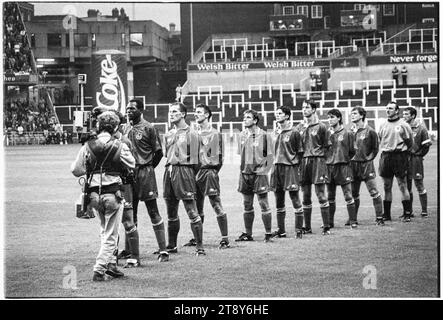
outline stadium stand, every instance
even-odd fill
[[[3,43],[4,49],[4,55],[3,59],[5,72],[21,72],[28,73],[33,71],[33,60],[29,41],[17,4],[12,2],[6,2],[3,9],[4,23],[3,29],[4,39]]]
[[[56,114],[53,108],[49,93],[44,87],[40,87],[37,94],[31,98],[24,88],[28,88],[22,84],[15,84],[6,88],[12,88],[5,91],[3,124],[5,141],[5,145],[45,143],[64,143],[73,140],[67,138],[71,137],[73,132],[63,131]],[[28,37],[19,6],[13,2],[5,2],[3,8],[4,23],[3,27],[4,33],[4,40],[3,44],[4,52],[3,60],[5,76],[27,75],[36,74],[36,66]]]

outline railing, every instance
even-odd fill
[[[281,93],[286,88],[288,89],[286,90],[294,91],[294,84],[292,83],[281,83],[279,84],[250,84],[248,87],[248,98],[251,98],[252,91],[258,91],[259,93],[259,98],[262,98],[262,92],[267,89],[269,93],[269,97],[272,97],[272,90],[277,89],[279,89]],[[256,90],[253,88],[257,88]]]
[[[318,41],[298,42],[295,43],[294,48],[295,52],[295,56],[298,56],[299,46],[303,45],[307,45],[307,55],[311,55],[311,45],[314,45],[314,53],[317,57],[317,50],[323,51],[322,50],[330,47],[334,48],[331,50],[335,51],[335,42],[334,40],[330,40],[324,41],[320,40]]]
[[[243,50],[241,53],[241,61],[254,61],[254,58],[259,58],[257,53],[260,53],[260,59],[261,61],[265,60],[265,57],[269,57],[270,54],[273,61],[274,59],[275,61],[276,53],[282,52],[287,61],[289,58],[289,53],[288,49],[268,49],[266,50]],[[248,53],[250,54],[250,59],[248,60],[245,59]]]
[[[211,97],[213,92],[216,92],[220,94],[221,95],[223,95],[223,87],[221,86],[198,86],[197,89],[197,94],[199,98],[202,91],[203,92],[208,92],[210,97]]]
[[[243,47],[248,45],[248,39],[246,38],[233,38],[229,39],[212,39],[212,48],[214,48],[216,46],[226,47],[229,46],[235,48],[234,50],[238,47]]]
[[[353,52],[357,52],[358,48],[356,45],[351,45],[349,46],[340,46],[336,47],[336,50],[331,53],[330,53],[328,49],[328,56],[333,59],[343,55],[352,51]]]
[[[343,95],[344,87],[345,84],[350,84],[352,85],[352,89],[353,95],[355,95],[356,89],[356,85],[359,84],[366,85],[366,88],[370,89],[368,88],[371,83],[379,84],[381,90],[383,91],[386,86],[385,83],[391,84],[396,89],[396,85],[395,80],[389,79],[390,80],[382,79],[380,80],[364,80],[344,81],[340,81],[340,95]]]
[[[400,52],[406,52],[407,54],[411,53],[415,53],[436,52],[437,50],[437,41],[433,40],[434,41],[428,41],[408,42],[380,43],[381,49],[381,53],[383,54],[387,54],[392,53],[397,54],[399,50],[398,51],[398,47],[402,46],[406,46],[406,51],[404,50],[400,50]],[[432,44],[432,49],[425,49],[424,46],[426,44]],[[416,46],[421,46],[415,50],[411,50],[411,45]]]
[[[225,51],[212,51],[208,52],[204,52],[203,55],[203,61],[206,62],[206,56],[211,54],[214,62],[217,61],[217,57],[218,55],[220,56],[220,60],[223,60],[225,63],[227,60],[227,52]]]
[[[431,85],[432,83],[437,84],[438,84],[438,78],[428,78],[428,93],[431,92]]]
[[[14,131],[12,132],[8,132],[3,135],[4,139],[3,143],[5,146],[22,145],[47,144],[48,139],[49,135],[47,135],[43,132],[26,132],[19,134]],[[63,137],[59,134],[58,138],[61,140],[57,143],[63,142]]]
[[[376,46],[378,41],[378,45],[379,44],[383,43],[382,38],[377,38],[373,37],[375,38],[365,38],[353,39],[352,41],[352,45],[358,45],[358,43],[363,43],[366,48],[366,49],[369,53],[369,47],[370,47],[369,43],[371,40],[372,44],[371,47]]]
[[[400,39],[401,40],[404,35],[412,28],[416,26],[416,24],[414,23],[404,29],[391,37],[388,39],[386,39],[386,34],[385,37],[385,41],[382,42],[376,49],[372,51],[372,54],[383,54],[382,49],[382,44],[386,44],[392,42],[397,42],[396,39]],[[405,40],[409,39],[405,37],[404,37]],[[395,41],[390,41],[393,40]]]
[[[169,103],[167,104],[145,104],[144,107],[145,111],[148,107],[150,108],[154,108],[154,118],[157,118],[158,116],[158,108],[165,108],[170,109],[168,108],[172,105]]]
[[[142,100],[144,106],[146,103],[146,97],[144,96],[128,96],[129,101],[133,99],[137,99]]]
[[[420,35],[420,41],[423,41],[426,34],[431,34],[432,36],[432,40],[437,40],[438,30],[437,28],[429,28],[427,29],[410,29],[409,32],[409,41],[412,41],[413,34],[415,33]]]

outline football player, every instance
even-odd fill
[[[352,170],[349,162],[355,153],[352,134],[345,129],[342,122],[342,113],[337,109],[330,109],[327,114],[330,127],[330,142],[331,146],[326,155],[326,161],[328,172],[328,178],[327,187],[329,207],[329,224],[332,229],[334,226],[334,217],[336,209],[336,186],[340,185],[342,189],[347,208],[349,220],[352,229],[357,227],[357,220],[354,200],[352,196],[351,186],[352,178]]]
[[[407,186],[407,176],[409,165],[409,153],[413,144],[413,140],[412,129],[404,120],[400,118],[399,112],[399,108],[396,102],[391,101],[386,105],[387,121],[382,124],[378,133],[380,140],[380,150],[382,151],[379,162],[379,174],[383,179],[384,184],[385,198],[383,202],[384,210],[384,220],[391,221],[392,188],[394,175],[396,177],[401,194],[403,209],[403,222],[411,222],[411,211],[410,195]]]
[[[191,222],[191,227],[196,243],[196,256],[206,255],[203,245],[203,237],[202,222],[196,207],[196,175],[198,168],[198,159],[199,149],[198,136],[196,132],[192,130],[185,120],[187,113],[187,108],[183,103],[175,102],[169,106],[169,120],[174,127],[165,134],[165,145],[166,167],[163,180],[164,192],[164,196],[166,204],[168,217],[168,244],[167,249],[169,253],[177,253],[177,239],[180,227],[180,222],[178,214],[179,201],[182,200],[186,211]]]
[[[376,217],[376,224],[381,226],[384,225],[383,214],[383,205],[381,195],[378,191],[375,178],[376,174],[373,159],[377,156],[379,145],[379,140],[375,130],[365,123],[366,111],[363,107],[359,106],[360,107],[354,107],[351,111],[351,122],[353,123],[352,130],[354,137],[354,144],[355,154],[351,161],[352,172],[353,176],[352,189],[352,194],[355,204],[356,217],[357,219],[360,202],[359,194],[361,182],[365,182],[368,191],[372,199]]]
[[[413,145],[410,153],[410,164],[408,174],[407,184],[410,195],[411,211],[412,216],[412,205],[413,201],[412,186],[412,181],[413,179],[418,193],[421,206],[421,217],[428,217],[427,206],[427,193],[423,182],[424,174],[423,159],[429,151],[429,149],[432,143],[427,130],[425,126],[416,119],[417,111],[414,107],[407,107],[403,112],[403,118],[411,127],[413,135]]]
[[[296,238],[302,238],[303,216],[303,210],[299,195],[300,184],[299,171],[299,165],[303,153],[300,133],[296,129],[292,124],[291,119],[291,109],[286,106],[282,106],[277,109],[275,114],[277,127],[273,134],[274,146],[274,164],[271,175],[271,188],[275,193],[278,229],[272,233],[273,237],[283,238],[286,237],[285,222],[286,213],[285,204],[285,192],[288,191],[293,206],[295,211],[295,224]]]
[[[317,197],[319,202],[323,224],[323,228],[322,235],[330,235],[329,218],[329,204],[325,192],[327,180],[327,169],[325,159],[326,152],[330,146],[330,142],[329,137],[330,133],[325,124],[320,122],[316,113],[317,105],[314,101],[305,100],[302,105],[302,111],[305,120],[296,127],[302,137],[303,158],[300,169],[302,190],[303,192],[303,209],[305,226],[303,231],[306,235],[312,233],[311,223],[312,205],[311,185],[314,184]]]
[[[244,215],[243,213],[245,230],[235,241],[253,241],[252,233],[254,218],[254,208],[253,206],[254,194],[256,194],[261,208],[262,219],[265,229],[265,237],[264,242],[272,242],[272,232],[271,228],[272,216],[268,201],[268,195],[269,187],[268,174],[273,161],[272,152],[272,144],[271,137],[262,129],[258,127],[259,121],[259,114],[254,110],[246,110],[243,114],[243,121],[245,129],[240,133],[239,140],[239,152],[241,156],[241,161],[239,183],[238,191],[243,195]]]

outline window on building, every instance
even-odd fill
[[[125,46],[125,34],[123,34],[125,33],[121,34],[121,46]]]
[[[422,8],[434,8],[434,4],[422,4]]]
[[[55,34],[48,34],[47,37],[47,46],[50,47],[61,47],[62,42],[61,38],[61,34],[57,33],[53,33]]]
[[[95,48],[96,46],[96,35],[94,32],[91,36],[91,44],[92,48]]]
[[[297,15],[306,15],[304,16],[308,17],[308,6],[297,6]]]
[[[283,15],[294,15],[294,7],[292,6],[283,6]]]
[[[423,18],[422,21],[422,23],[433,23],[435,22],[434,18]]]
[[[32,48],[35,48],[35,35],[33,32],[30,37],[31,45]]]
[[[74,46],[77,47],[88,47],[88,34],[74,34]]]
[[[324,19],[324,28],[326,29],[330,29],[330,16],[325,16]]]
[[[130,45],[133,46],[143,46],[143,34],[141,33],[131,33],[130,36]]]
[[[394,16],[394,4],[383,4],[383,15],[386,16]]]
[[[378,13],[380,10],[380,5],[378,4],[354,4],[354,10],[357,11],[361,11],[369,9],[366,7],[371,6],[375,6]]]
[[[315,5],[311,6],[311,17],[314,19],[319,19],[323,17],[322,9],[322,5]]]
[[[69,48],[70,44],[70,36],[69,34],[65,34],[65,47]]]

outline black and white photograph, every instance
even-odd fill
[[[3,28],[2,147],[2,300],[65,299],[138,299],[170,302],[164,312],[167,319],[238,317],[275,319],[275,300],[379,300],[394,299],[431,300],[441,298],[440,258],[439,47],[439,2],[358,2],[184,1],[180,2],[126,1],[112,2],[2,1]]]

